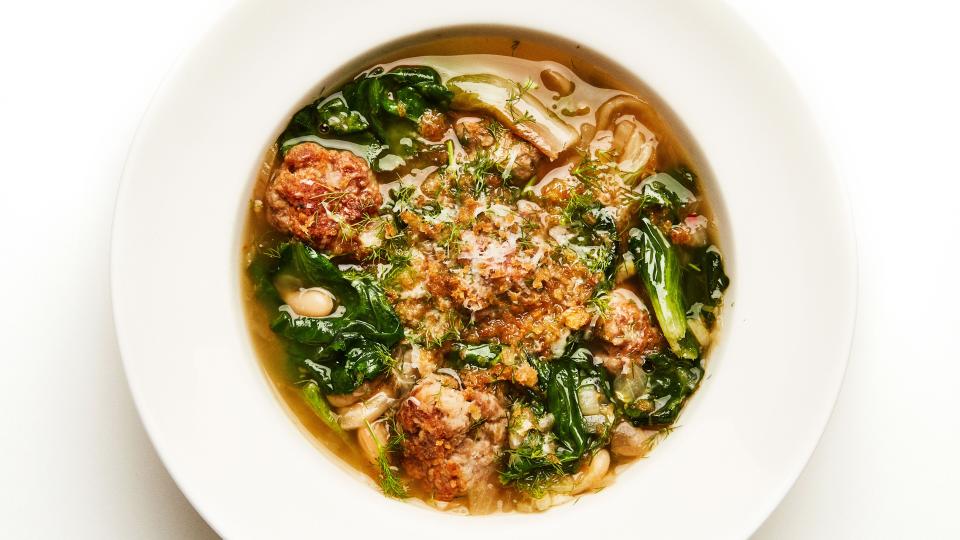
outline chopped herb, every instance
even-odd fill
[[[377,447],[377,465],[379,472],[380,486],[384,493],[388,496],[401,499],[409,496],[406,486],[398,476],[390,462],[389,455],[390,450],[389,445],[381,445],[369,422],[365,422],[366,428]]]
[[[514,82],[515,88],[511,90],[510,94],[506,101],[506,108],[510,115],[512,122],[516,125],[520,125],[526,123],[533,123],[536,121],[530,112],[526,110],[520,112],[517,106],[526,94],[539,87],[532,79],[527,79],[524,83]]]
[[[506,132],[506,128],[499,122],[492,119],[486,123],[485,122],[485,127],[492,137],[498,142],[502,139]]]

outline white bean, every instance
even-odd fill
[[[386,423],[382,421],[370,424],[370,429],[365,425],[361,428],[357,430],[357,437],[359,445],[363,453],[371,463],[376,464],[379,458],[380,448],[387,444],[389,435]]]
[[[381,391],[364,401],[355,404],[341,410],[339,420],[340,426],[345,430],[350,430],[357,429],[364,426],[368,422],[372,422],[381,416],[396,400],[384,391]]]
[[[602,449],[595,453],[592,459],[585,469],[581,472],[571,493],[575,495],[588,490],[597,485],[607,472],[610,464],[610,456],[608,450]]]
[[[295,312],[299,315],[306,317],[325,317],[331,314],[334,309],[334,297],[328,290],[318,287],[312,287],[304,289],[281,291],[281,295],[285,303]]]

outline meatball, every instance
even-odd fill
[[[644,354],[662,348],[664,340],[662,334],[653,321],[650,313],[643,301],[628,289],[618,288],[611,292],[608,310],[598,329],[597,336],[606,342],[605,352],[597,355],[610,372],[616,374],[621,373],[632,359],[640,359]]]
[[[429,141],[437,141],[441,139],[446,132],[448,128],[446,117],[442,114],[432,110],[427,110],[421,116],[418,123],[418,131],[421,136]]]
[[[454,127],[456,135],[468,154],[468,158],[472,159],[481,151],[486,151],[502,170],[504,178],[518,182],[525,182],[536,174],[537,167],[543,156],[533,145],[517,137],[494,120],[471,117],[466,117],[458,120]]]
[[[436,500],[447,501],[464,494],[477,482],[485,481],[494,470],[496,461],[505,441],[507,420],[505,410],[500,400],[494,394],[478,388],[460,389],[455,379],[439,374],[432,374],[419,381],[410,394],[401,404],[396,415],[397,423],[404,432],[401,463],[407,473],[431,489]]]
[[[367,163],[361,158],[348,151],[331,150],[314,143],[302,143],[290,149],[267,188],[265,196],[268,220],[275,227],[335,256],[353,252],[359,247],[358,231],[353,226],[377,213],[382,200],[378,185]]]

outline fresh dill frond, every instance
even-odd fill
[[[396,414],[392,414],[389,418],[391,436],[388,442],[388,447],[391,451],[400,449],[405,441],[406,436],[404,431],[397,420]]]
[[[394,278],[411,264],[411,251],[404,234],[398,233],[392,236],[381,234],[380,244],[370,248],[364,262],[369,263],[378,263],[377,277],[385,284],[391,283]]]
[[[564,222],[566,226],[580,226],[584,224],[584,217],[588,212],[601,206],[592,193],[588,191],[571,193],[563,212]]]
[[[531,444],[524,444],[517,448],[506,450],[506,466],[500,472],[500,480],[502,484],[512,486],[533,498],[542,498],[549,487],[556,483],[566,472],[561,461],[556,455],[543,452],[541,445]]]
[[[601,319],[606,319],[610,306],[610,300],[609,287],[598,287],[598,288],[593,297],[588,301],[588,305],[594,310]]]
[[[512,119],[514,124],[518,125],[531,123],[535,123],[537,121],[529,111],[525,111],[521,114],[517,115],[512,115]]]
[[[592,187],[599,181],[603,168],[600,161],[589,156],[584,156],[581,160],[575,167],[571,169],[571,175],[584,184]]]
[[[337,190],[335,191],[328,191],[319,193],[309,198],[312,200],[327,202],[333,202],[338,201],[351,194],[344,190]]]
[[[644,440],[641,444],[643,451],[642,457],[646,457],[659,443],[680,426],[671,425],[661,428],[656,433]]]
[[[391,202],[388,204],[394,213],[398,213],[412,208],[412,198],[416,191],[416,186],[410,185],[399,187],[390,191]]]
[[[425,349],[430,350],[438,349],[448,342],[461,340],[462,334],[463,322],[455,311],[450,311],[446,313],[446,325],[441,333],[432,332],[427,322],[421,322],[415,330],[406,329],[405,334],[406,338],[412,343],[416,344]],[[439,326],[439,321],[435,326]]]
[[[524,249],[535,247],[534,246],[531,233],[539,229],[539,225],[538,223],[523,217],[521,217],[520,228],[520,235],[517,242],[518,246]]]
[[[462,334],[461,330],[463,323],[454,312],[447,312],[447,326],[444,332],[433,341],[434,348],[439,348],[444,344],[451,341],[460,341]]]
[[[515,93],[516,99],[520,99],[527,94],[536,89],[540,86],[530,78],[528,78],[522,83],[515,82],[516,89]]]
[[[609,247],[600,245],[581,245],[572,243],[565,246],[561,246],[562,250],[567,252],[578,259],[590,273],[595,273],[603,272],[608,266],[611,259],[611,250]]]
[[[389,456],[388,446],[380,443],[370,423],[365,421],[366,428],[377,447],[377,466],[379,473],[379,480],[382,491],[388,496],[400,499],[409,497],[406,485],[398,476],[394,468],[390,463]]]
[[[527,123],[534,123],[536,120],[529,111],[519,112],[518,105],[525,95],[539,86],[533,80],[528,78],[524,83],[514,82],[514,87],[511,91],[509,96],[506,100],[506,108],[510,115],[512,122],[516,125]]]
[[[486,129],[495,140],[498,141],[505,135],[506,129],[500,122],[490,119],[485,125]]]
[[[340,241],[344,242],[349,240],[355,236],[356,232],[353,224],[348,221],[339,213],[331,210],[327,203],[329,202],[326,198],[320,197],[320,202],[316,210],[311,217],[311,224],[316,223],[321,211],[331,220],[338,224],[338,237]]]
[[[390,268],[385,274],[383,278],[384,281],[390,281],[403,270],[410,266],[411,262],[411,255],[409,249],[405,248],[404,249],[391,251],[387,254],[386,263]]]
[[[281,256],[281,252],[282,244],[280,245],[276,245],[262,250],[263,255],[270,258],[279,259]]]
[[[461,173],[469,176],[472,181],[472,196],[478,197],[487,190],[487,178],[497,170],[497,164],[489,153],[485,151],[478,151],[471,160],[463,164],[461,168]]]
[[[461,225],[455,221],[450,223],[447,234],[438,244],[445,249],[447,258],[453,259],[459,254],[462,229]]]

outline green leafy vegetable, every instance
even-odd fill
[[[680,166],[668,172],[670,175],[678,180],[686,187],[690,189],[696,189],[697,183],[697,175],[686,167],[684,166]]]
[[[639,185],[640,197],[640,205],[641,213],[652,208],[666,209],[672,219],[676,220],[680,218],[681,210],[697,202],[696,196],[680,182],[668,173],[657,173],[643,180]]]
[[[591,271],[609,273],[607,277],[611,277],[617,250],[618,233],[615,216],[589,193],[579,193],[571,196],[564,210],[564,224],[575,233],[570,240],[570,244]]]
[[[300,362],[306,374],[320,383],[326,393],[340,394],[353,391],[364,382],[373,379],[386,372],[393,364],[393,358],[387,348],[382,344],[364,337],[345,333],[330,345],[307,350],[307,354],[302,353],[305,349],[301,347],[288,348],[292,358]]]
[[[365,426],[374,442],[377,446],[377,466],[381,488],[386,495],[400,499],[407,498],[409,495],[406,486],[398,476],[390,462],[389,454],[398,446],[399,440],[392,439],[385,444],[380,443],[372,427],[369,422],[365,422]]]
[[[325,256],[300,242],[292,242],[280,245],[274,257],[263,255],[250,266],[257,293],[268,307],[280,306],[270,327],[286,341],[289,358],[326,393],[344,393],[352,391],[364,382],[385,373],[393,361],[389,348],[402,339],[403,331],[400,321],[379,284],[373,277],[362,273],[344,273]],[[288,309],[284,309],[275,284],[281,279],[304,288],[323,287],[336,298],[338,309],[330,315],[322,318],[300,316]]]
[[[408,157],[417,151],[418,120],[429,109],[444,110],[448,105],[453,94],[445,87],[436,71],[426,66],[404,66],[385,73],[379,69],[363,75],[344,86],[340,92],[317,100],[295,113],[287,127],[277,140],[283,155],[293,146],[306,142],[314,142],[325,147],[347,150],[364,157],[378,170],[383,166],[379,159],[387,150],[397,156]]]
[[[476,366],[483,368],[487,368],[491,367],[499,362],[502,350],[502,346],[497,343],[486,343],[473,345],[459,343],[454,345],[450,354],[449,359],[453,365],[459,369],[466,365]]]
[[[645,358],[642,369],[625,375],[630,380],[622,383],[619,379],[616,384],[618,388],[613,394],[623,408],[623,414],[637,427],[657,427],[668,426],[674,423],[687,397],[693,393],[702,378],[703,371],[698,362],[677,357],[669,352],[651,354]]]
[[[347,105],[369,122],[370,131],[395,154],[408,157],[415,150],[413,143],[417,135],[417,122],[428,108],[435,107],[441,110],[449,104],[452,93],[444,87],[437,71],[425,66],[407,66],[396,68],[386,73],[376,70],[361,76],[343,87],[342,93]]]
[[[319,386],[314,381],[309,381],[302,387],[302,393],[304,400],[318,417],[323,421],[325,425],[339,437],[346,442],[351,442],[347,434],[340,426],[336,415],[331,409],[327,401],[320,391]]]
[[[661,231],[648,218],[642,218],[638,227],[630,230],[628,244],[642,281],[652,302],[660,327],[672,350],[678,355],[684,358],[698,358],[699,351],[695,341],[687,336],[686,312],[681,284],[681,270],[676,251]]]
[[[588,440],[588,434],[579,405],[578,391],[581,378],[576,366],[568,359],[550,362],[546,395],[547,410],[555,416],[555,424],[554,431],[566,450],[572,455],[581,456],[587,448]]]
[[[545,451],[544,447],[549,446],[552,433],[543,434],[535,431],[528,435],[523,444],[515,449],[507,449],[506,454],[506,466],[500,473],[501,484],[514,486],[524,492],[535,498],[541,498],[545,493],[546,489],[563,475],[572,472],[580,459],[570,454],[559,455]]]
[[[574,470],[582,457],[605,444],[605,438],[591,434],[588,430],[580,407],[578,391],[584,384],[593,384],[600,388],[603,393],[609,396],[611,391],[609,379],[605,371],[593,363],[593,354],[587,349],[579,346],[579,337],[570,338],[568,347],[560,358],[544,361],[533,358],[527,358],[538,372],[538,384],[544,405],[544,411],[554,415],[553,431],[543,435],[544,439],[534,432],[519,448],[508,451],[505,466],[500,475],[503,483],[517,486],[535,496],[541,496],[544,488],[563,474],[568,474]],[[556,452],[544,452],[544,442],[556,443]]]
[[[724,292],[729,284],[729,279],[724,271],[721,254],[715,246],[710,246],[692,253],[691,261],[684,269],[683,279],[684,285],[684,294],[687,301],[691,303],[699,303],[709,306],[718,306]]]
[[[345,101],[340,97],[336,97],[327,101],[317,108],[319,119],[321,126],[325,126],[331,131],[338,134],[348,134],[361,132],[365,130],[369,127],[368,121],[357,111],[349,109]]]
[[[344,274],[329,258],[300,242],[290,242],[279,247],[280,256],[272,276],[275,282],[279,276],[296,279],[303,288],[322,287],[333,294],[339,307],[337,312],[325,318],[300,317],[285,311],[280,313],[271,325],[274,331],[287,338],[300,343],[314,345],[330,345],[340,336],[358,336],[375,340],[387,346],[397,343],[404,336],[401,323],[377,281],[371,276],[361,273]]]
[[[285,155],[289,149],[300,144],[310,142],[321,145],[326,148],[344,150],[349,151],[375,165],[377,157],[387,148],[369,133],[364,132],[359,134],[337,138],[324,138],[311,134],[283,139],[280,146],[280,155]]]

